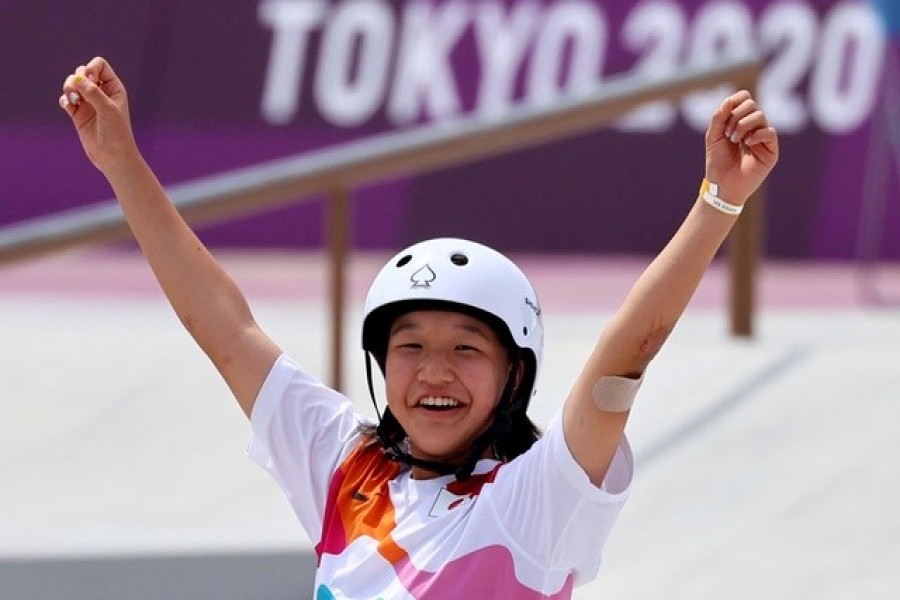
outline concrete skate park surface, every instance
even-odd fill
[[[608,545],[599,579],[577,590],[576,599],[817,598],[900,598],[900,467],[900,305],[862,303],[856,271],[848,266],[769,263],[760,268],[756,333],[749,341],[728,336],[726,268],[716,263],[668,343],[652,365],[627,429],[638,461],[632,495]],[[313,549],[275,484],[243,454],[249,426],[213,368],[177,322],[140,257],[128,249],[75,252],[0,268],[0,410],[4,450],[0,462],[0,600],[42,599],[245,598],[312,598]],[[646,264],[644,258],[514,256],[532,278],[544,305],[547,355],[531,414],[543,425],[557,409],[601,328]],[[244,290],[259,321],[285,350],[327,380],[329,348],[326,259],[318,252],[270,253],[222,252],[219,257]],[[356,254],[350,267],[345,366],[346,391],[363,412],[371,413],[358,343],[359,311],[367,285],[387,254]],[[900,267],[879,271],[877,286],[900,302]]]

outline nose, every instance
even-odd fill
[[[454,378],[454,373],[452,367],[445,358],[435,353],[430,353],[422,359],[417,372],[417,382],[429,385],[442,385],[452,382]]]

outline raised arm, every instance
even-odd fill
[[[139,152],[131,129],[126,89],[108,62],[98,57],[79,67],[65,81],[59,103],[71,118],[86,154],[108,180],[120,204],[129,225],[163,290],[181,322],[218,369],[247,415],[251,413],[253,403],[265,377],[280,352],[278,346],[265,335],[255,322],[244,297],[233,281],[218,264],[172,205],[154,174]]]
[[[665,342],[737,218],[708,204],[700,193],[683,223],[670,241],[639,278],[620,308],[606,327],[568,397],[564,411],[564,429],[569,449],[596,485],[602,481],[621,439],[629,412],[606,410],[604,398],[596,399],[595,386],[606,375],[638,379]],[[777,162],[779,152],[777,134],[748,92],[740,91],[724,100],[712,117],[705,137],[706,153],[705,179],[719,186],[715,194],[728,204],[740,207],[759,186]]]

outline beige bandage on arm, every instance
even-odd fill
[[[632,407],[637,393],[643,381],[643,373],[639,379],[620,376],[605,376],[600,378],[592,389],[592,397],[598,409],[605,412],[620,413],[629,411]]]

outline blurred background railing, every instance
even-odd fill
[[[663,78],[630,75],[608,80],[593,92],[566,99],[546,107],[521,106],[495,118],[462,118],[453,122],[385,134],[317,151],[304,153],[168,187],[170,198],[187,221],[195,226],[223,222],[276,206],[306,201],[324,195],[327,203],[326,224],[330,276],[331,384],[339,389],[343,388],[342,351],[346,259],[351,250],[350,229],[350,199],[354,189],[370,183],[437,170],[575,136],[610,125],[620,117],[651,100],[677,100],[690,93],[724,84],[747,89],[754,89],[761,67],[759,58],[749,57],[709,68],[681,70],[676,76]],[[0,230],[0,266],[78,246],[111,242],[130,238],[129,228],[115,200],[108,201],[10,225]],[[729,319],[732,336],[751,336],[753,331],[755,276],[762,236],[763,189],[758,191],[732,232],[728,248],[730,264]]]

